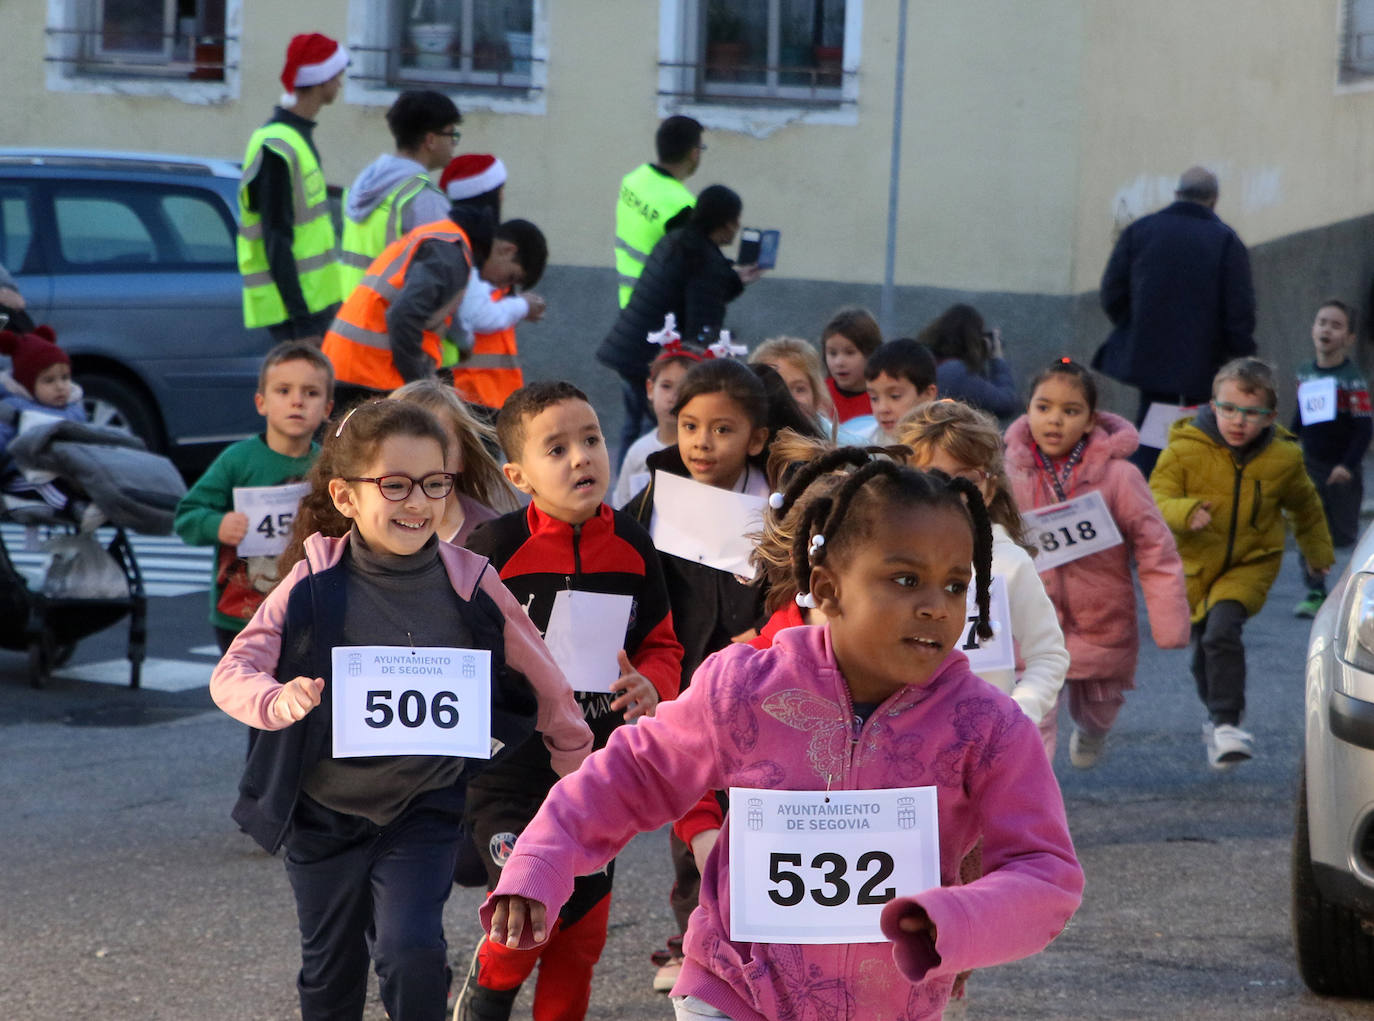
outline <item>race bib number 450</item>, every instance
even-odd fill
[[[332,649],[332,710],[333,754],[335,758],[392,755],[440,755],[486,759],[491,757],[490,712],[490,650],[408,646],[338,647]]]
[[[1039,548],[1034,562],[1037,570],[1041,572],[1121,544],[1123,540],[1100,492],[1095,490],[1070,500],[1022,513],[1028,540]]]
[[[885,942],[879,923],[882,906],[895,897],[914,895],[939,885],[939,853],[936,791],[934,787],[819,792],[730,788],[730,939],[740,942],[819,944]]]

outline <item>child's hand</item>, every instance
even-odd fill
[[[501,944],[513,949],[518,948],[527,920],[533,941],[538,944],[545,940],[546,907],[540,902],[513,895],[504,895],[493,898],[494,911],[491,919],[490,938],[494,943]]]
[[[639,717],[654,715],[659,699],[657,690],[647,678],[636,670],[630,662],[626,653],[623,649],[618,652],[618,663],[622,674],[611,686],[612,691],[621,693],[609,705],[614,712],[625,708],[624,718],[626,722],[632,722]]]
[[[755,263],[748,266],[736,266],[735,270],[740,279],[743,284],[747,285],[755,282],[763,276],[766,271]]]
[[[1203,501],[1190,515],[1187,522],[1188,531],[1198,531],[1207,526],[1212,521],[1210,512],[1212,505],[1210,501]]]
[[[924,910],[918,907],[913,907],[911,912],[901,918],[898,922],[898,926],[903,932],[911,934],[928,933],[932,945],[936,942],[937,934],[937,927]]]
[[[237,546],[247,534],[249,520],[245,514],[233,511],[229,511],[223,515],[217,533],[218,542],[227,546]]]
[[[544,316],[546,309],[546,302],[542,297],[532,292],[526,292],[521,295],[527,302],[529,310],[525,318],[531,322],[537,322]]]
[[[1338,464],[1332,468],[1326,481],[1328,485],[1343,484],[1350,482],[1353,476],[1349,469],[1343,465]]]
[[[709,829],[701,832],[692,838],[690,846],[698,872],[704,874],[707,857],[717,841],[720,831],[719,829]]]
[[[320,703],[324,682],[323,678],[311,678],[299,676],[283,685],[272,706],[272,715],[278,719],[292,724],[302,719]]]

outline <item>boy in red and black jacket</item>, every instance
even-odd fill
[[[617,668],[608,669],[604,690],[579,691],[576,695],[599,749],[618,725],[653,713],[658,702],[678,694],[683,650],[675,636],[660,559],[648,534],[630,516],[603,503],[612,475],[598,418],[584,394],[569,383],[538,383],[516,390],[506,401],[497,419],[498,439],[510,460],[503,468],[511,483],[531,496],[531,505],[478,527],[467,544],[471,550],[485,556],[546,638],[558,594],[567,590],[629,597],[629,617]],[[519,951],[482,939],[460,995],[456,1018],[507,1018],[522,983],[539,963],[534,1016],[582,1019],[588,1007],[592,970],[605,943],[614,862],[600,874],[579,878],[546,943],[533,950]],[[469,783],[466,815],[492,889],[516,840],[558,778],[540,740],[529,741]],[[601,620],[572,617],[571,634],[585,633],[603,625]]]

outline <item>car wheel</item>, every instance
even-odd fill
[[[94,425],[122,429],[140,437],[151,452],[163,453],[165,444],[157,414],[140,391],[125,381],[106,375],[82,375],[78,380],[84,392],[83,402],[89,421]]]
[[[1310,853],[1305,768],[1305,763],[1299,774],[1296,819],[1292,859],[1292,908],[1295,950],[1300,974],[1307,986],[1318,995],[1366,998],[1374,998],[1374,938],[1366,932],[1358,915],[1341,905],[1328,901],[1317,886]]]

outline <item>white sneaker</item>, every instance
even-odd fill
[[[1214,725],[1209,722],[1204,725],[1204,741],[1206,745],[1209,763],[1215,770],[1228,770],[1253,756],[1253,736],[1236,726],[1228,724]]]
[[[1070,737],[1069,748],[1070,761],[1073,766],[1080,769],[1090,769],[1096,765],[1104,752],[1107,741],[1107,735],[1090,735],[1075,726]]]

